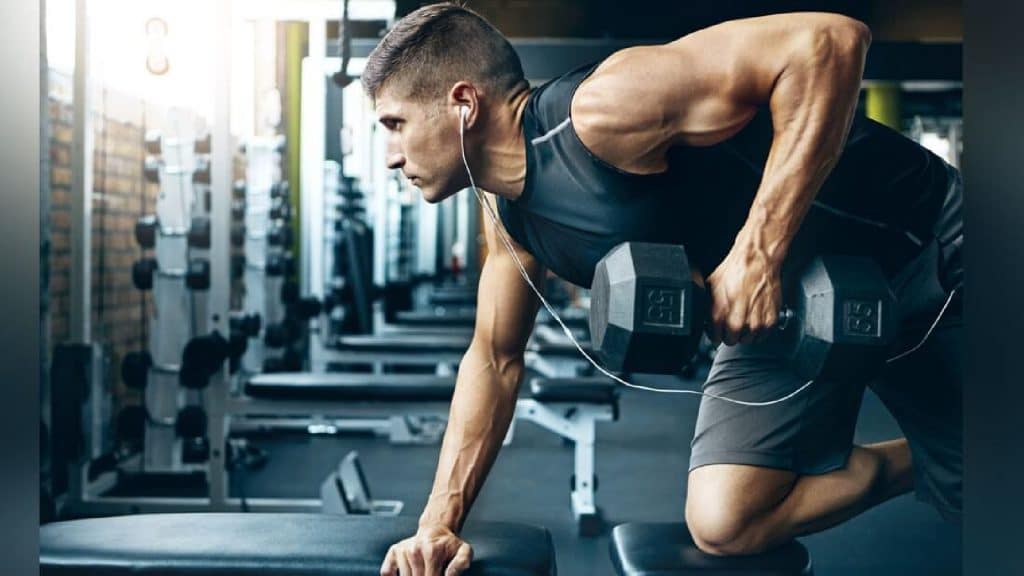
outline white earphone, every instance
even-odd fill
[[[461,106],[460,107],[460,116],[462,123],[463,121],[464,124],[468,117],[469,111],[469,110],[468,106],[463,105]]]

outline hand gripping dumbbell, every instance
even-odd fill
[[[679,374],[695,354],[707,322],[709,301],[703,287],[694,280],[684,247],[675,244],[623,243],[611,250],[596,266],[591,292],[590,324],[592,343],[606,367],[614,371],[669,374]],[[814,259],[802,272],[790,306],[780,311],[778,328],[787,359],[800,377],[834,379],[867,378],[881,367],[895,331],[895,299],[880,268],[868,258],[828,254]]]

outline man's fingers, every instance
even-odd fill
[[[380,576],[398,576],[397,570],[399,569],[395,557],[395,547],[393,546],[389,548],[380,568]]]
[[[415,573],[404,549],[396,553],[396,557],[399,568],[399,576],[415,576]]]
[[[413,542],[409,548],[406,556],[411,568],[410,576],[424,576],[425,572],[423,552],[423,548],[417,543]]]
[[[443,576],[457,576],[469,568],[472,558],[472,549],[468,543],[462,543],[459,548],[455,556],[449,564]]]
[[[423,563],[425,576],[441,576],[441,572],[445,558],[444,554],[439,553],[439,550],[433,548],[427,543],[422,546],[421,552]]]
[[[712,310],[712,315],[710,325],[710,332],[709,336],[714,344],[722,343],[725,330],[725,325],[726,315],[720,309],[716,308]]]
[[[747,334],[747,324],[744,312],[731,315],[726,323],[724,336],[724,340],[727,345],[734,345],[739,342],[741,338]]]
[[[708,337],[712,344],[716,346],[721,343],[721,332],[718,323],[714,322],[709,324],[707,332]]]

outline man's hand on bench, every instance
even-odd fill
[[[468,568],[472,559],[472,548],[444,525],[421,526],[415,535],[399,542],[390,547],[382,564],[380,572],[382,576],[457,576]]]

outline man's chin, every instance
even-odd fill
[[[423,199],[430,204],[435,204],[440,202],[453,195],[442,190],[434,188],[420,188]]]

